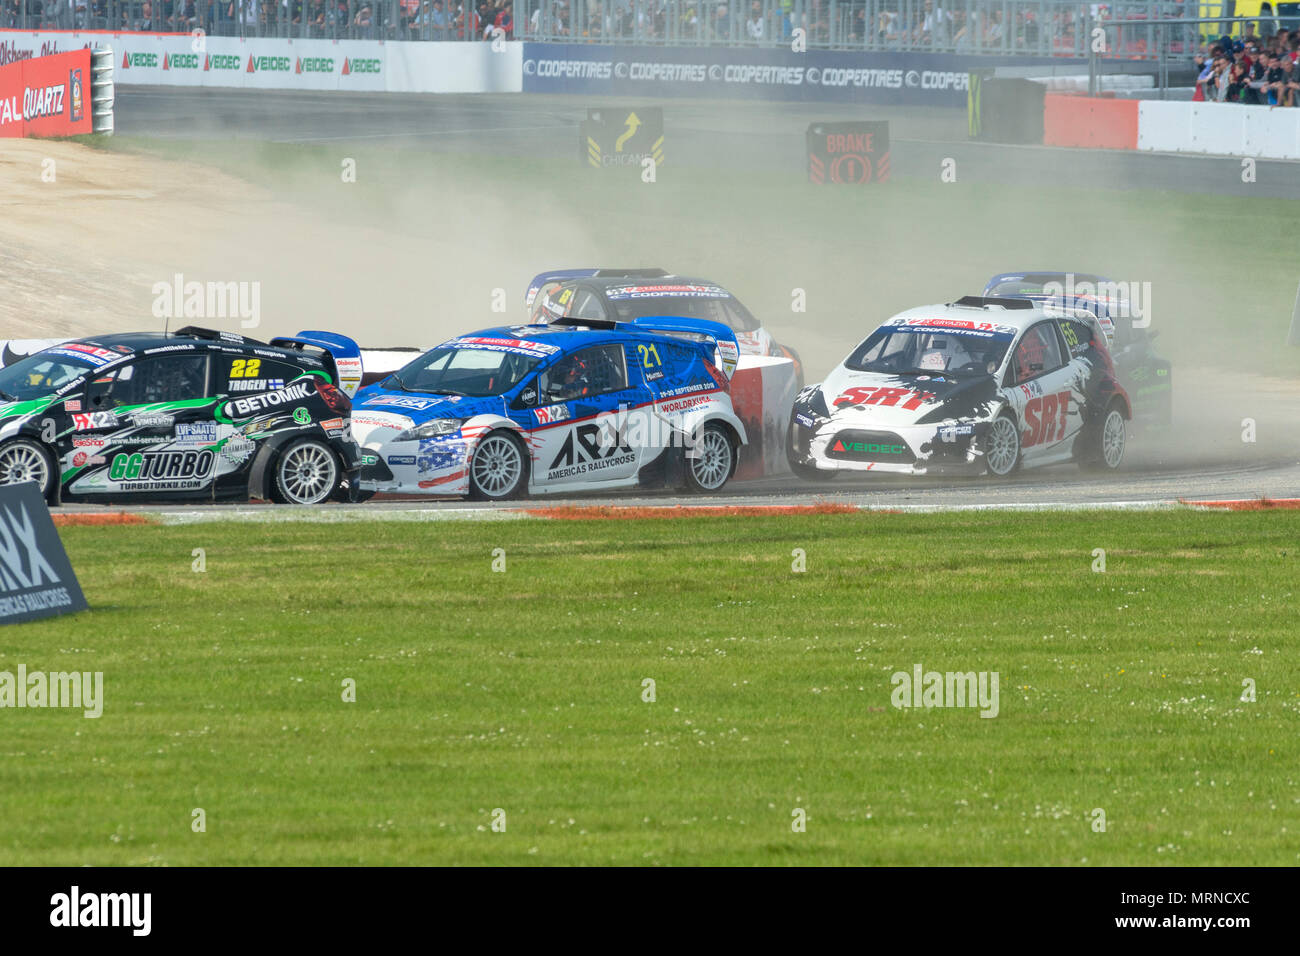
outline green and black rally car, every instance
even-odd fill
[[[355,499],[361,454],[350,433],[351,399],[360,378],[360,350],[351,339],[330,333],[308,332],[263,343],[234,334],[186,326],[174,334],[144,333],[113,334],[60,343],[0,368],[0,485],[35,481],[52,505],[64,501],[102,502],[200,500],[253,497],[298,504]]]

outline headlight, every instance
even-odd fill
[[[824,394],[819,385],[806,385],[796,398],[795,409],[805,408],[819,418],[827,419],[831,417]]]
[[[410,441],[447,435],[458,431],[467,419],[463,418],[446,418],[432,420],[401,432],[391,440],[395,442]]]

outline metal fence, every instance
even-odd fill
[[[1166,55],[1191,54],[1210,37],[1264,35],[1300,28],[1300,0],[1264,4],[1269,14],[1234,19],[1236,0],[1137,0],[1096,4],[1071,0],[111,0],[0,0],[0,26],[25,29],[67,29],[187,33],[197,31],[223,36],[483,42],[495,38],[581,43],[626,43],[680,46],[797,47],[810,49],[927,51],[1014,56],[1089,56],[1101,28],[1107,55],[1137,59],[1155,57],[1158,44]]]

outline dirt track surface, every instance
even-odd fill
[[[188,279],[259,280],[273,269],[278,281],[263,285],[260,310],[268,319],[268,329],[248,331],[253,336],[280,334],[313,325],[310,316],[347,313],[363,317],[373,306],[374,283],[364,276],[419,274],[425,251],[379,230],[352,224],[345,230],[309,209],[280,202],[266,191],[208,167],[57,141],[6,140],[0,155],[0,338],[37,338],[162,328],[163,320],[153,315],[154,285],[180,273]],[[291,329],[269,317],[286,315],[305,320]],[[238,319],[219,324],[239,331]]]
[[[175,269],[175,262],[196,261],[206,234],[215,242],[235,223],[226,209],[231,198],[256,206],[254,190],[211,171],[55,141],[9,140],[0,151],[0,181],[6,184],[0,196],[0,273],[6,277],[0,302],[0,336],[23,338],[85,334],[87,329],[124,330],[153,326],[148,289]]]

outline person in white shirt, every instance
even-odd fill
[[[762,6],[760,0],[754,0],[751,7],[751,13],[746,22],[746,33],[748,38],[753,41],[761,41],[765,34],[765,23],[762,12]]]

